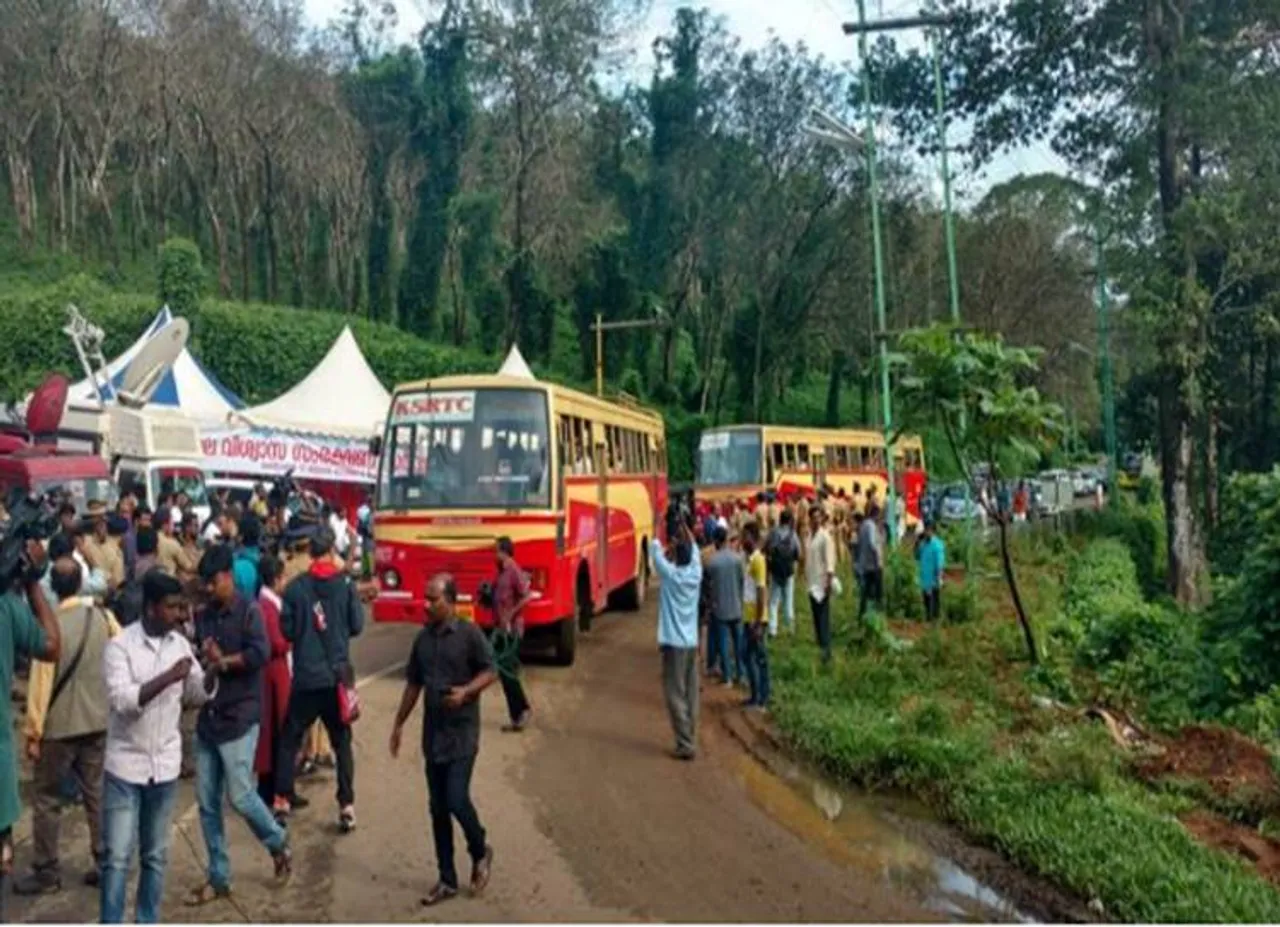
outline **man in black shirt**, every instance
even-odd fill
[[[472,623],[458,620],[455,614],[457,591],[453,578],[444,573],[431,579],[426,590],[428,623],[415,640],[407,666],[406,683],[390,739],[391,756],[399,756],[403,727],[425,689],[425,701],[422,746],[424,754],[433,834],[440,879],[422,900],[424,905],[433,905],[457,895],[458,879],[454,861],[452,819],[456,818],[464,833],[473,863],[471,892],[478,895],[488,882],[493,854],[470,797],[470,783],[479,744],[480,726],[479,695],[496,680],[491,652],[483,633]]]

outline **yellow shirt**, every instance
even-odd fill
[[[42,739],[53,686],[56,667],[54,663],[37,660],[31,660],[29,672],[24,734],[30,740],[38,740]],[[113,638],[120,633],[121,629],[114,615],[108,610],[104,610],[106,614],[108,639]],[[83,605],[93,605],[92,599],[82,598],[73,598],[60,603],[59,612]]]
[[[748,560],[745,583],[743,592],[744,618],[747,623],[763,621],[765,617],[764,604],[767,600],[766,591],[767,577],[766,560],[762,551],[758,549],[753,551]]]

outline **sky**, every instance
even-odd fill
[[[708,8],[713,15],[725,17],[729,31],[741,38],[744,48],[761,47],[774,35],[791,45],[802,40],[811,50],[835,62],[856,61],[856,40],[842,35],[841,23],[856,18],[856,0],[652,0],[648,16],[634,32],[632,66],[634,76],[646,81],[652,62],[651,46],[653,39],[669,30],[678,6],[689,5]],[[1044,144],[1000,155],[979,175],[952,161],[953,181],[960,203],[972,203],[993,186],[1018,175],[1048,172],[1068,173],[1066,165]],[[395,0],[398,11],[398,38],[411,41],[424,23],[429,0]],[[908,16],[918,11],[921,4],[915,0],[867,0],[868,19]],[[307,16],[318,27],[337,15],[343,0],[302,0]],[[905,32],[898,35],[900,43],[922,47],[924,39],[920,32]],[[952,126],[952,145],[963,141],[964,127]]]

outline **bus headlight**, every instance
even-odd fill
[[[529,576],[530,586],[534,589],[541,591],[546,591],[548,584],[548,570],[541,568],[535,568],[529,571]]]
[[[401,584],[401,579],[397,571],[393,569],[386,569],[381,576],[381,582],[384,589],[393,591],[399,589]]]

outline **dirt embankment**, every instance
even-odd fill
[[[1196,839],[1209,846],[1235,854],[1249,861],[1264,878],[1280,885],[1280,843],[1263,835],[1251,824],[1265,816],[1280,813],[1280,784],[1270,754],[1265,748],[1235,731],[1216,727],[1192,726],[1183,729],[1176,738],[1161,740],[1159,754],[1138,764],[1138,775],[1149,781],[1173,780],[1200,784],[1208,788],[1225,809],[1244,820],[1237,821],[1210,810],[1197,809],[1181,816],[1182,823]]]

